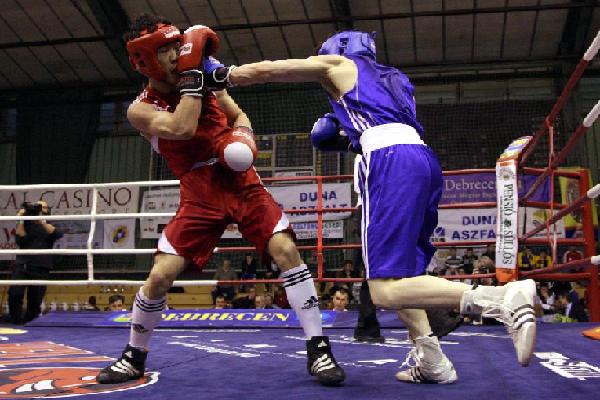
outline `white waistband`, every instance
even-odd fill
[[[415,129],[409,125],[398,123],[393,123],[373,127],[366,130],[361,134],[360,142],[363,152],[369,152],[396,144],[410,144],[425,145],[425,144]]]
[[[212,158],[206,161],[198,162],[194,163],[190,169],[190,171],[202,167],[212,165],[218,162],[218,158]]]

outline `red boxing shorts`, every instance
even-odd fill
[[[262,184],[254,168],[242,173],[233,172],[222,166],[215,164],[198,168],[182,176],[180,183],[180,206],[175,216],[164,229],[158,244],[158,251],[165,253],[179,255],[194,262],[200,269],[207,263],[228,224],[237,223],[239,230],[245,238],[255,245],[259,254],[265,253],[268,242],[276,232],[288,231],[293,234],[287,218],[271,195]]]

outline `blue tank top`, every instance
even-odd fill
[[[401,123],[414,127],[422,138],[424,132],[423,128],[416,118],[416,110],[414,98],[414,88],[407,77],[395,68],[378,64],[363,56],[354,56],[346,55],[345,57],[355,62],[358,68],[358,77],[356,85],[338,101],[329,96],[329,101],[343,129],[348,136],[353,148],[360,149],[360,135],[369,128],[376,126],[393,123]]]

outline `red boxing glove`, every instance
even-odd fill
[[[232,170],[238,172],[244,172],[251,168],[257,156],[257,150],[252,129],[238,125],[234,130],[229,137],[222,142],[219,153],[220,162]]]
[[[219,45],[219,39],[216,33],[211,29],[202,25],[194,25],[184,32],[177,62],[177,70],[179,73],[190,70],[202,70],[203,56],[208,56],[216,53]]]

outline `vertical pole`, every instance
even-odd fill
[[[317,194],[318,198],[317,203],[317,257],[318,267],[317,278],[321,280],[324,276],[323,265],[323,197],[322,176],[317,176]]]
[[[585,257],[591,257],[595,255],[596,247],[594,232],[592,206],[592,200],[585,202],[582,208],[582,227],[585,241],[584,250]],[[588,289],[588,308],[590,315],[591,322],[600,322],[600,289],[598,277],[598,265],[593,265],[588,269],[591,274]],[[580,195],[586,194],[590,188],[589,185],[589,171],[583,169],[579,171],[579,179]]]

